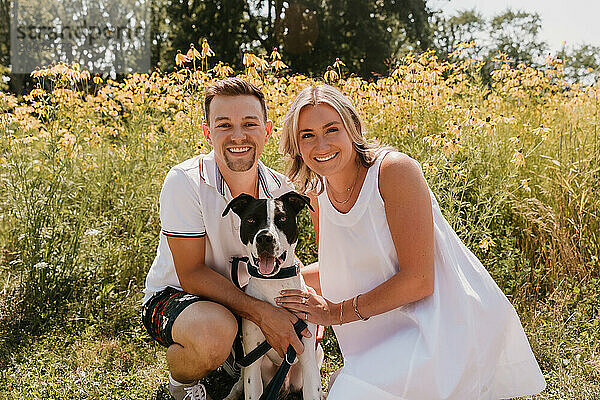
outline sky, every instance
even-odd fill
[[[548,43],[550,48],[553,53],[561,48],[564,40],[569,47],[585,44],[589,44],[600,47],[600,0],[449,0],[430,0],[429,4],[431,8],[443,10],[445,15],[455,15],[457,10],[470,9],[475,8],[487,19],[509,8],[516,10],[521,10],[529,12],[536,12],[542,17],[542,30],[539,37]]]

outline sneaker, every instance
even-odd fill
[[[184,385],[174,385],[171,381],[169,384],[169,391],[172,397],[176,400],[211,400],[207,393],[204,385],[198,382]]]

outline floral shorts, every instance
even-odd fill
[[[167,288],[157,293],[143,305],[142,314],[142,321],[149,335],[164,347],[168,347],[174,343],[172,336],[172,327],[175,320],[184,309],[195,302],[207,299],[169,287]]]

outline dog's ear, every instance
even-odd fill
[[[293,191],[286,193],[277,199],[287,204],[288,204],[295,213],[297,215],[304,207],[306,204],[313,212],[314,210],[310,203],[310,198]]]
[[[223,217],[227,215],[230,209],[239,216],[240,214],[247,206],[251,201],[255,200],[254,197],[244,193],[242,193],[231,201],[224,210],[222,214]]]

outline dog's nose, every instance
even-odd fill
[[[273,244],[274,238],[271,233],[265,233],[261,234],[256,237],[256,241],[257,245],[262,246],[270,245]]]

